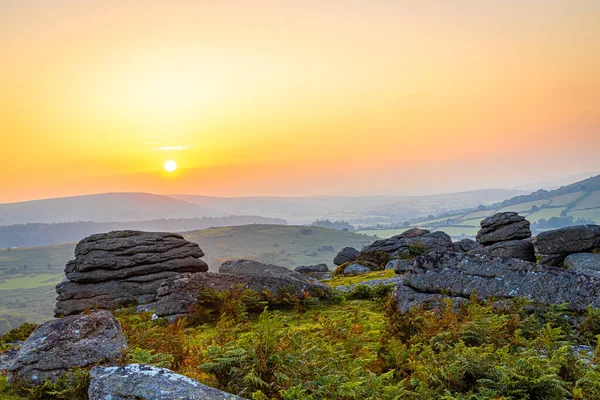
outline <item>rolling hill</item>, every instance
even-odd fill
[[[542,231],[575,224],[590,223],[600,224],[600,175],[553,190],[540,190],[530,194],[517,196],[510,199],[487,206],[482,206],[461,212],[449,213],[437,217],[416,222],[410,225],[436,230],[441,230],[454,237],[473,237],[479,229],[481,219],[499,212],[515,211],[526,217],[532,224],[532,230],[535,234]],[[388,237],[397,234],[397,230],[366,230],[360,232],[381,237]]]

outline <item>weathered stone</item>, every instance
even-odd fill
[[[342,285],[334,287],[334,289],[340,291],[344,292],[348,292],[358,285],[363,285],[373,287],[380,285],[393,285],[394,287],[397,285],[402,284],[402,276],[395,276],[391,278],[370,280],[358,283],[359,284]]]
[[[200,274],[187,273],[169,280],[161,285],[157,292],[158,300],[155,312],[157,316],[174,318],[188,314],[192,306],[197,303],[198,297],[204,289],[212,289],[220,292],[233,289],[240,285],[244,288],[252,290],[259,293],[268,292],[276,295],[283,292],[303,298],[305,291],[315,298],[327,298],[332,293],[327,285],[307,279],[298,274],[269,276],[235,275],[231,274],[213,273],[208,272]]]
[[[543,232],[537,235],[534,241],[534,244],[538,253],[544,256],[541,262],[548,265],[561,266],[567,256],[571,254],[590,252],[595,249],[600,248],[600,225],[579,225]]]
[[[466,238],[454,243],[456,252],[461,252],[465,253],[474,250],[481,248],[481,246],[477,241],[470,239]]]
[[[14,382],[18,381],[28,386],[33,386],[41,384],[48,379],[55,381],[61,375],[73,367],[86,367],[97,363],[108,362],[119,359],[127,348],[127,342],[119,323],[109,311],[102,311],[84,315],[70,316],[48,322],[39,326],[26,341],[21,348],[16,359],[9,367],[9,381]]]
[[[480,254],[498,257],[513,258],[525,261],[536,262],[534,247],[530,241],[524,240],[511,240],[509,241],[500,242],[470,251],[469,254]]]
[[[493,244],[499,242],[521,239],[525,239],[531,237],[530,223],[523,217],[514,212],[504,212],[496,214],[481,221],[481,228],[477,234],[476,238],[478,243],[485,245]]]
[[[459,304],[468,300],[460,297],[443,295],[439,294],[419,292],[400,282],[395,288],[392,295],[399,313],[404,314],[417,305],[427,310],[432,310],[439,307],[443,304],[444,299],[451,299],[454,308],[458,307]]]
[[[55,316],[70,315],[81,313],[86,309],[116,309],[121,307],[155,302],[158,288],[167,278],[182,275],[176,272],[166,272],[139,277],[133,277],[125,279],[94,283],[80,283],[64,281],[55,286],[58,296],[55,311]]]
[[[89,400],[117,400],[140,399],[164,400],[181,399],[197,399],[232,400],[241,398],[237,396],[212,388],[185,376],[177,374],[167,369],[139,364],[130,364],[130,365],[110,367],[94,367],[90,372],[90,385],[88,391]]]
[[[579,273],[600,278],[600,254],[586,253],[575,253],[577,254],[572,254],[567,257],[564,262],[564,266],[570,269]]]
[[[188,241],[178,234],[159,232],[121,231],[114,231],[107,233],[92,235],[80,241],[75,250],[76,259],[68,262],[65,271],[66,275],[69,280],[82,283],[99,282],[167,271],[186,272],[204,272],[208,270],[208,265],[199,259],[204,254],[197,244]]]
[[[413,268],[404,275],[404,284],[421,293],[435,293],[468,298],[475,290],[479,299],[494,298],[509,298],[524,297],[541,304],[566,304],[570,310],[582,311],[589,305],[600,308],[600,279],[563,269],[541,265],[520,260],[483,255],[454,253],[432,253],[418,258]]]
[[[345,267],[343,273],[345,275],[357,275],[364,274],[370,272],[371,272],[371,268],[358,264],[354,263],[356,264],[351,264]]]
[[[329,268],[328,268],[327,264],[316,264],[318,265],[302,266],[296,267],[294,271],[299,273],[302,274],[309,274],[318,273],[329,272]]]
[[[335,256],[334,261],[333,261],[335,265],[341,265],[348,262],[352,262],[356,261],[360,253],[359,251],[351,247],[345,247]]]
[[[396,259],[392,260],[387,264],[385,269],[392,269],[394,270],[396,274],[402,274],[406,272],[411,269],[414,263],[414,260]]]
[[[392,258],[409,258],[435,251],[454,251],[454,245],[449,235],[440,231],[431,233],[427,230],[414,229],[405,237],[406,233],[387,239],[379,240],[364,248],[361,252],[361,259],[369,259],[370,255],[380,252],[386,253]],[[421,236],[415,236],[420,232]]]
[[[92,235],[80,241],[75,250],[75,259],[67,263],[65,270],[67,281],[60,283],[56,288],[58,296],[55,312],[55,316],[76,314],[88,309],[114,309],[124,306],[152,303],[156,300],[156,291],[162,282],[183,272],[203,272],[208,270],[208,264],[197,258],[205,255],[197,244],[188,241],[178,234],[159,232],[121,231]]]
[[[24,343],[23,341],[17,341],[9,344],[7,348],[2,352],[0,352],[0,375],[7,371],[9,365],[13,363],[17,356],[19,352],[21,347]]]
[[[253,260],[237,259],[222,263],[219,269],[219,273],[223,273],[230,274],[248,276],[262,276],[285,275],[293,274],[294,272],[284,267],[275,265],[262,263]]]

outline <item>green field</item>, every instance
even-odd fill
[[[518,204],[506,207],[499,210],[497,211],[500,212],[505,212],[512,211],[521,213],[526,212],[527,212],[534,206],[540,208],[545,205],[546,205],[551,201],[549,200],[536,200],[538,201],[534,201],[523,203]]]
[[[479,226],[468,227],[466,226],[444,226],[446,227],[441,227],[434,230],[435,231],[443,231],[449,235],[453,238],[459,238],[463,236],[471,237],[475,237],[475,236],[480,228]]]
[[[558,196],[551,198],[551,202],[549,205],[554,207],[555,206],[566,206],[574,202],[581,197],[584,193],[583,191],[578,191],[580,192],[576,192]]]
[[[483,219],[486,217],[493,215],[496,212],[493,210],[484,210],[480,211],[476,211],[466,214],[462,217],[466,220],[480,218],[478,219]]]
[[[553,217],[560,217],[562,211],[565,210],[565,207],[556,207],[554,208],[543,208],[533,213],[527,215],[526,218],[532,223],[537,222],[541,219],[545,219],[547,220]]]
[[[596,224],[600,224],[600,208],[596,208],[592,209],[576,211],[572,211],[567,214],[575,219],[580,218],[590,219],[593,220]]]
[[[592,192],[581,198],[573,209],[576,210],[582,210],[587,209],[596,208],[600,206],[600,190],[595,190],[597,191]]]
[[[338,251],[347,246],[351,246],[359,249],[377,239],[363,234],[312,227],[269,225],[246,225],[244,226],[214,228],[183,233],[186,239],[198,243],[206,254],[203,259],[209,264],[211,270],[216,271],[222,262],[234,258],[250,258],[258,261],[277,264],[290,268],[300,265],[309,265],[323,263],[330,265]],[[64,278],[64,266],[68,260],[74,258],[75,243],[61,245],[40,247],[5,249],[0,250],[0,328],[19,323],[24,319],[33,322],[39,322],[52,317],[56,294],[53,287]]]

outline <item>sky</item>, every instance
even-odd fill
[[[346,0],[164,1],[142,0],[1,0],[0,5],[0,202],[118,191],[203,194],[217,196],[423,194],[516,186],[587,171],[600,171],[600,2],[595,0],[470,0],[444,1]],[[169,174],[162,168],[166,160],[176,160],[179,169]]]

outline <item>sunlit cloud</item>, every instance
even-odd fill
[[[177,145],[173,146],[164,146],[158,147],[153,150],[157,151],[182,151],[189,150],[190,148],[190,146],[184,145]]]

